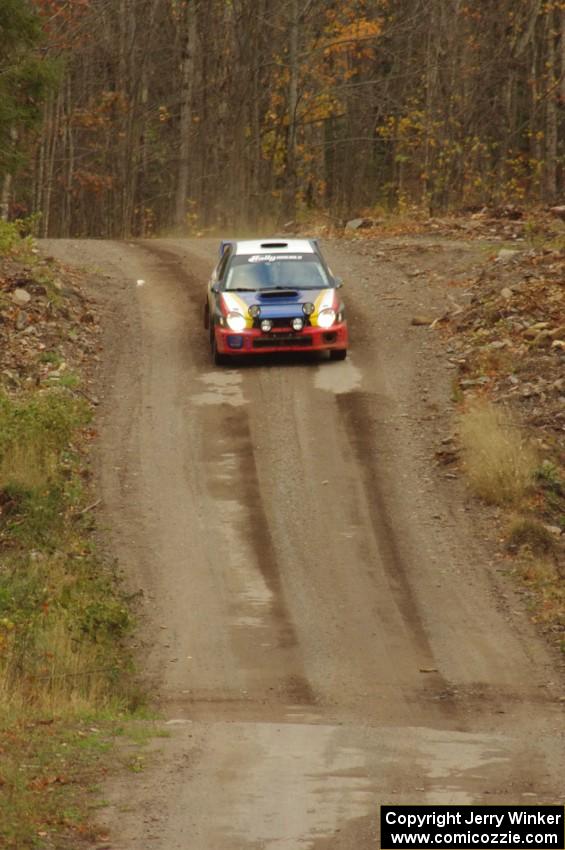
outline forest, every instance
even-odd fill
[[[317,215],[336,222],[363,211],[420,209],[431,215],[498,204],[545,205],[563,202],[565,135],[565,2],[559,0],[224,0],[0,0],[0,205],[2,218],[32,218],[39,236],[123,237],[230,227],[259,228]]]

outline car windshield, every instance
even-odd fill
[[[239,290],[294,289],[322,289],[331,286],[327,274],[319,260],[315,255],[258,254],[250,256],[237,256],[233,258],[226,280],[225,290]]]

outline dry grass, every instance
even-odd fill
[[[105,656],[91,643],[81,642],[73,635],[72,626],[63,612],[45,618],[46,622],[36,630],[32,654],[28,647],[22,648],[14,644],[5,646],[4,663],[0,665],[0,711],[13,709],[39,712],[62,716],[104,707],[111,698]],[[22,660],[26,666],[22,670]]]
[[[565,653],[565,641],[563,637],[563,630],[565,626],[565,585],[555,564],[541,558],[529,557],[520,564],[519,571],[522,579],[532,595],[531,601],[534,621],[550,629],[553,635],[561,637],[561,648]]]
[[[514,504],[520,501],[532,485],[538,463],[536,452],[505,410],[486,402],[477,402],[462,415],[460,423],[460,434],[466,468],[472,487],[479,497],[492,504]]]
[[[22,445],[14,445],[5,453],[0,462],[0,490],[12,486],[20,487],[26,489],[32,489],[44,487],[48,483],[56,468],[58,459],[56,452],[40,445],[30,443]]]
[[[541,555],[548,554],[554,551],[556,547],[556,542],[555,538],[545,527],[542,523],[532,518],[523,517],[518,518],[513,521],[509,530],[507,542],[509,549],[517,549],[526,548],[535,555]]]

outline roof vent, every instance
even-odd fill
[[[288,242],[265,242],[261,244],[261,248],[269,249],[286,248],[288,247]]]

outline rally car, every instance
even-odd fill
[[[348,332],[344,308],[339,292],[343,282],[332,274],[323,257],[316,240],[296,239],[267,239],[251,241],[223,241],[220,246],[220,258],[209,282],[204,321],[209,332],[212,355],[215,365],[223,365],[233,357],[279,352],[329,351],[331,359],[342,360],[347,356]]]

